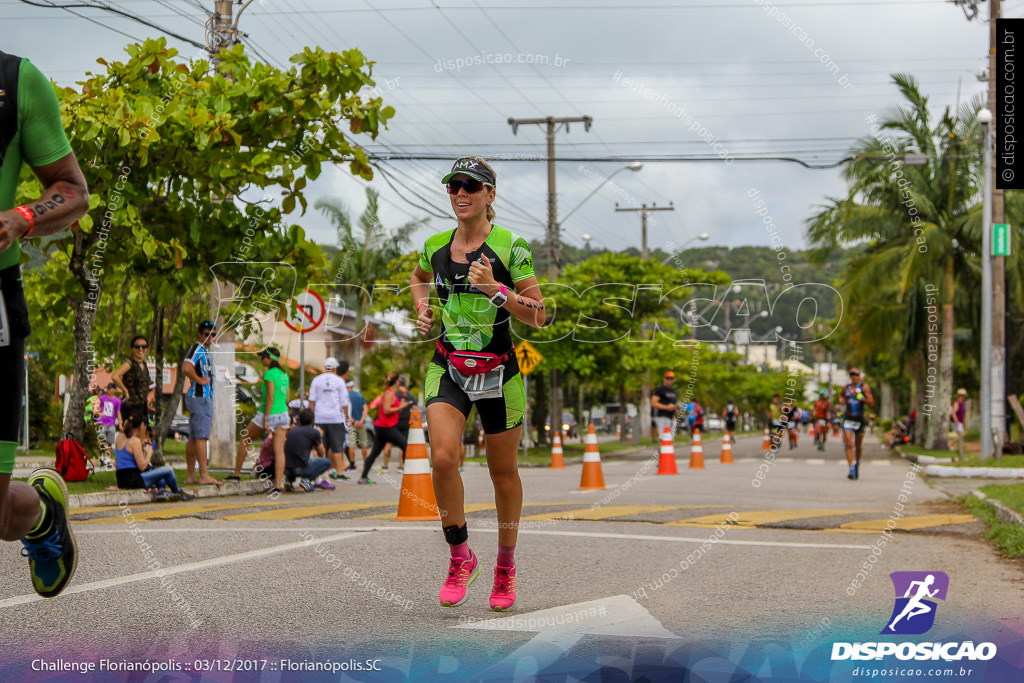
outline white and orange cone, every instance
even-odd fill
[[[552,448],[550,469],[565,469],[562,445],[559,433],[555,432]]]
[[[768,427],[766,427],[764,432],[764,436],[762,446],[762,452],[767,452],[771,450],[771,436],[770,431]]]
[[[395,521],[436,521],[440,520],[432,482],[430,462],[423,430],[421,417],[418,410],[413,410],[410,417],[410,427],[407,445],[402,484],[397,514]]]
[[[659,467],[656,474],[663,475],[679,475],[677,466],[673,440],[670,427],[666,426],[663,432],[661,441]]]
[[[720,459],[721,464],[733,464],[732,449],[730,436],[727,431],[724,435]]]
[[[606,488],[604,483],[600,457],[594,425],[590,423],[584,439],[585,446],[581,479],[579,490],[602,490]]]
[[[695,427],[693,435],[693,439],[691,447],[691,454],[689,467],[692,469],[703,469],[704,465],[703,450],[702,446],[700,430]]]

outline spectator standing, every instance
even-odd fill
[[[266,433],[273,433],[274,457],[274,493],[281,493],[285,467],[284,443],[290,422],[287,406],[289,379],[279,362],[281,352],[274,347],[270,347],[257,354],[266,369],[263,382],[260,407],[253,419],[242,433],[237,450],[234,473],[225,479],[239,481],[243,464],[248,454],[248,447],[252,440],[261,438]]]
[[[951,423],[951,427],[956,440],[956,444],[951,444],[951,448],[959,448],[961,457],[963,453],[966,422],[966,410],[965,399],[967,395],[966,389],[960,388],[957,392],[956,397],[951,407],[950,419]]]
[[[198,326],[198,339],[188,350],[182,364],[182,370],[191,382],[184,398],[186,408],[190,415],[189,435],[186,444],[186,484],[196,483],[195,468],[198,461],[199,484],[211,484],[219,486],[220,482],[208,473],[208,441],[212,425],[213,413],[213,396],[214,382],[212,360],[208,350],[216,334],[214,321],[205,321]]]
[[[341,473],[345,470],[344,460],[346,433],[346,425],[349,421],[350,400],[345,382],[339,375],[346,373],[349,365],[348,361],[339,361],[333,357],[328,357],[324,362],[324,371],[311,381],[309,393],[309,408],[313,413],[316,426],[322,431],[326,445],[327,457],[338,476],[343,479],[349,478]]]
[[[300,488],[310,492],[317,487],[333,491],[335,486],[320,476],[331,467],[331,461],[324,457],[325,452],[320,431],[313,427],[315,411],[305,408],[299,411],[298,425],[289,430],[284,444],[285,458],[285,474],[289,482],[297,478],[299,482],[292,485],[293,490]],[[311,452],[315,450],[318,457],[311,457]]]
[[[654,421],[658,439],[660,439],[666,426],[670,428],[670,433],[674,436],[676,429],[675,419],[678,412],[677,396],[673,386],[675,374],[671,371],[666,371],[663,377],[663,384],[654,389],[652,397],[652,407],[654,411]]]
[[[124,398],[121,405],[122,418],[127,419],[133,412],[141,414],[146,422],[149,417],[148,397],[151,381],[149,371],[145,361],[148,348],[148,342],[145,336],[137,335],[131,340],[131,349],[129,357],[113,374],[111,379],[121,391]]]
[[[112,452],[117,433],[121,426],[120,410],[121,402],[115,394],[117,388],[115,383],[109,382],[106,388],[106,393],[100,397],[99,417],[97,419],[101,444],[101,461],[105,466],[110,464],[102,461]]]
[[[368,446],[368,434],[365,422],[369,411],[366,399],[360,392],[356,390],[353,381],[348,381],[346,386],[348,390],[350,403],[350,414],[352,421],[349,436],[348,448],[349,470],[356,470],[355,457],[355,451],[357,447],[361,449],[363,462],[367,460]]]

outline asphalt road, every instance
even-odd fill
[[[496,615],[487,607],[496,543],[496,523],[487,468],[471,465],[464,474],[471,543],[483,563],[468,604],[454,610],[438,606],[437,594],[447,569],[447,552],[438,522],[393,522],[401,484],[400,474],[377,475],[377,486],[343,485],[331,492],[208,499],[176,504],[76,509],[73,518],[81,556],[74,582],[64,594],[48,601],[35,597],[15,543],[0,548],[0,573],[7,579],[0,597],[0,679],[9,680],[46,662],[157,661],[186,669],[214,668],[211,680],[320,680],[289,668],[311,660],[344,668],[323,680],[498,680],[532,673],[618,668],[632,681],[644,667],[764,672],[832,665],[827,656],[833,640],[875,640],[893,608],[894,588],[887,575],[895,571],[943,571],[950,576],[950,592],[927,638],[1024,641],[1022,564],[1002,559],[981,536],[982,526],[868,436],[860,480],[850,481],[838,442],[820,454],[804,436],[799,449],[764,458],[759,436],[739,440],[732,465],[718,463],[719,442],[705,445],[705,469],[688,468],[689,448],[677,448],[679,475],[658,476],[656,452],[603,462],[606,490],[579,492],[581,465],[562,470],[523,468],[525,505],[517,551],[519,604],[509,616]],[[215,672],[229,666],[261,669],[252,673]],[[237,657],[256,664],[222,663]]]

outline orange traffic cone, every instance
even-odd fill
[[[689,467],[692,469],[704,469],[703,447],[702,449],[700,430],[695,427],[693,435],[693,440],[691,448],[691,455]]]
[[[581,479],[579,490],[601,490],[605,489],[598,445],[594,425],[590,423],[584,441],[585,446]]]
[[[410,417],[410,427],[406,452],[406,458],[397,515],[394,521],[423,521],[440,520],[432,483],[430,463],[419,411],[413,410]]]
[[[621,438],[621,435],[622,427],[621,423],[617,423],[619,424],[616,424],[616,438]]]
[[[727,431],[724,435],[720,461],[723,464],[733,464],[732,449],[730,440],[730,436]]]
[[[554,442],[552,448],[550,469],[565,469],[562,446],[560,436],[557,432],[554,436]]]
[[[666,426],[663,432],[661,442],[659,468],[656,474],[678,475],[674,446],[670,428]]]
[[[808,428],[808,436],[813,437],[815,433],[813,423],[811,423]]]
[[[762,446],[762,451],[767,452],[771,450],[771,437],[769,427],[765,427],[764,436]]]

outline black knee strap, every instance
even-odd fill
[[[463,524],[461,527],[454,525],[443,527],[443,531],[446,542],[450,545],[459,545],[466,542],[468,539],[468,532],[467,525]]]

